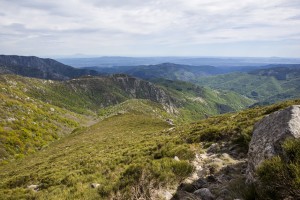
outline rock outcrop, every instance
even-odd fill
[[[300,138],[300,105],[294,105],[296,106],[291,106],[283,110],[278,111],[271,114],[267,116],[260,121],[255,124],[252,138],[249,147],[248,156],[247,179],[248,182],[255,182],[255,171],[258,167],[263,161],[272,157],[278,155],[284,156],[282,149],[282,143],[288,138]]]
[[[175,114],[178,113],[178,112],[174,103],[176,100],[173,98],[164,90],[150,82],[146,81],[133,77],[123,74],[116,74],[111,76],[111,80],[115,83],[132,98],[144,99],[148,99],[150,100],[161,104],[167,112]]]
[[[173,114],[178,114],[176,98],[172,96],[169,92],[154,84],[150,82],[146,81],[133,77],[123,74],[116,74],[108,76],[87,76],[74,79],[63,82],[65,87],[68,87],[68,90],[72,90],[83,95],[102,107],[105,107],[118,104],[126,100],[131,99],[146,99],[151,101],[157,103],[161,104],[166,111]]]
[[[208,188],[202,188],[200,189],[195,191],[194,194],[197,196],[201,197],[202,200],[213,200],[214,198],[214,197]]]

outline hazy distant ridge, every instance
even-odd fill
[[[55,60],[47,58],[46,59],[40,58],[33,56],[28,56],[6,55],[0,55],[0,73],[5,74],[16,74],[24,76],[39,78],[46,79],[60,80],[64,80],[85,75],[95,75],[98,73],[95,71],[84,69],[77,69],[67,65],[61,63]]]

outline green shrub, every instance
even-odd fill
[[[108,197],[110,194],[111,196],[111,194],[113,190],[113,185],[109,184],[104,184],[106,185],[100,185],[99,189],[98,187],[98,192],[101,197]]]
[[[71,173],[67,175],[61,182],[63,184],[67,186],[73,186],[78,182],[79,178],[79,176],[75,173]]]
[[[132,164],[122,173],[118,183],[116,185],[114,189],[116,194],[121,192],[122,196],[122,199],[150,199],[151,193],[151,192],[155,187],[155,180],[149,169],[150,166],[144,165],[145,166],[134,164]],[[105,187],[100,189],[101,195],[108,195],[110,191],[105,191],[105,189],[110,189]]]
[[[174,142],[168,142],[168,143],[163,145],[159,145],[157,151],[156,150],[153,154],[154,159],[160,159],[164,157],[174,158],[176,156],[180,158],[178,159],[185,160],[191,160],[195,157],[195,153],[191,150],[190,146],[186,144],[177,144]]]
[[[29,183],[28,182],[33,178],[29,175],[24,175],[22,176],[16,176],[14,177],[6,184],[8,188],[12,188],[21,187],[27,186],[25,185]]]
[[[145,167],[141,166],[142,165],[138,165],[132,164],[134,165],[130,165],[121,176],[120,181],[119,189],[121,189],[121,190],[126,187],[131,186],[138,181],[141,176]]]
[[[151,168],[154,175],[156,179],[163,183],[169,183],[173,181],[180,181],[188,176],[192,173],[194,169],[192,165],[189,162],[185,161],[177,161],[173,159],[169,158],[164,158],[162,159],[157,161],[153,161],[152,164]]]
[[[268,160],[264,161],[257,171],[259,179],[259,183],[257,187],[257,190],[260,197],[266,199],[282,199],[292,197],[296,199],[300,199],[300,139],[293,139],[295,140],[288,139],[283,145],[284,155],[274,157]]]
[[[172,166],[172,172],[178,176],[180,178],[184,178],[188,176],[194,171],[194,167],[192,165],[185,161],[174,161],[176,162],[172,162],[171,168]]]
[[[235,139],[233,141],[234,144],[238,144],[241,149],[243,152],[247,152],[249,148],[249,144],[251,140],[251,135],[244,132],[240,132],[242,133],[239,133]]]
[[[228,189],[230,192],[230,197],[233,199],[238,199],[242,197],[242,199],[247,200],[255,200],[256,198],[256,193],[255,188],[253,184],[247,184],[245,178],[239,178],[230,182],[229,185]]]
[[[212,128],[207,128],[200,136],[200,141],[204,141],[208,142],[217,141],[221,140],[223,137],[222,130],[220,128],[216,127],[210,127]]]

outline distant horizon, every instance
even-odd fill
[[[275,59],[277,58],[296,59],[300,59],[300,56],[296,57],[292,57],[276,56],[264,56],[266,57],[260,56],[188,56],[172,55],[168,55],[154,56],[148,55],[142,56],[136,55],[127,55],[129,56],[123,55],[84,55],[80,56],[74,55],[65,55],[63,56],[52,56],[50,57],[59,58],[82,58],[93,58],[110,57],[114,57],[133,58],[169,58],[167,57],[174,58],[215,58],[258,58],[256,59],[263,58],[271,58]]]
[[[205,56],[206,55],[195,56],[191,55],[191,56],[171,55],[165,55],[157,56],[147,55],[143,56],[137,55],[92,55],[84,54],[64,55],[40,55],[42,56],[31,54],[26,55],[22,54],[10,54],[0,53],[0,55],[11,56],[29,56],[27,57],[33,56],[42,58],[61,59],[83,59],[88,58],[86,59],[93,58],[102,58],[109,57],[114,58],[112,57],[127,58],[245,58],[262,59],[266,58],[275,59],[300,59],[300,56],[296,57],[273,56],[209,56],[211,55]]]

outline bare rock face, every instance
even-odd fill
[[[260,121],[255,124],[252,138],[249,147],[248,156],[247,179],[248,182],[255,182],[255,171],[261,163],[265,160],[277,155],[283,155],[281,144],[288,138],[300,138],[300,105],[294,105],[282,110],[273,113],[267,116]]]
[[[128,93],[130,97],[134,98],[143,99],[149,99],[152,101],[162,104],[164,108],[167,112],[175,114],[178,113],[178,112],[174,103],[175,99],[168,95],[166,91],[158,87],[152,83],[133,77],[123,74],[116,74],[111,76],[113,81],[117,83],[122,89]]]

